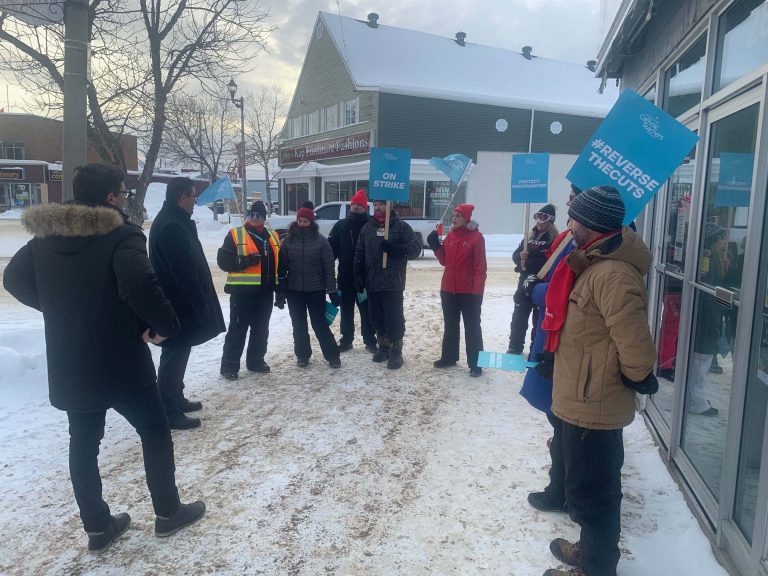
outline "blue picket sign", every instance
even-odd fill
[[[529,368],[533,367],[538,363],[527,361],[525,356],[483,351],[479,351],[478,366],[484,368],[489,368],[498,369],[506,371],[524,372]]]

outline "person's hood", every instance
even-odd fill
[[[600,260],[617,260],[627,262],[636,268],[642,276],[646,275],[650,269],[652,258],[652,254],[637,233],[625,225],[620,232],[601,238],[585,250],[573,250],[568,257],[568,263],[575,272],[577,276],[590,265]]]
[[[470,220],[463,226],[459,228],[451,229],[458,232],[466,231],[467,232],[471,232],[479,230],[479,223],[474,220]]]

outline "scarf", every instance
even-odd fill
[[[561,260],[555,270],[546,291],[545,298],[546,308],[541,327],[548,332],[544,350],[554,353],[559,346],[560,332],[567,316],[567,311],[571,292],[575,283],[576,276],[574,271],[568,264],[569,255]],[[616,230],[599,236],[581,250],[585,251],[592,245],[602,239],[616,234]]]
[[[373,216],[373,218],[375,221],[378,227],[380,227],[384,225],[386,217],[386,214],[377,212],[375,212]]]

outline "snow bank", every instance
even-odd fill
[[[22,215],[25,211],[22,209],[10,209],[0,214],[0,220],[20,220]]]

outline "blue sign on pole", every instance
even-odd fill
[[[236,199],[229,175],[224,177],[220,178],[208,186],[198,197],[196,204],[202,206],[212,203],[220,199]]]
[[[534,154],[517,154],[512,157],[511,198],[511,203],[547,203],[549,153],[536,153]]]
[[[407,149],[383,148],[375,147],[370,150],[369,195],[370,200],[408,202],[409,198],[411,151]]]
[[[698,136],[666,113],[631,90],[625,90],[607,116],[592,136],[566,178],[583,190],[595,186],[612,185],[620,192],[626,208],[625,225],[633,221],[684,159],[698,140]]]
[[[721,152],[720,158],[718,183],[714,202],[715,206],[749,207],[752,184],[752,177],[754,165],[754,153],[739,153]]]
[[[452,154],[442,158],[433,157],[429,160],[430,164],[448,176],[453,182],[458,184],[460,182],[472,161],[469,157],[461,154]]]

